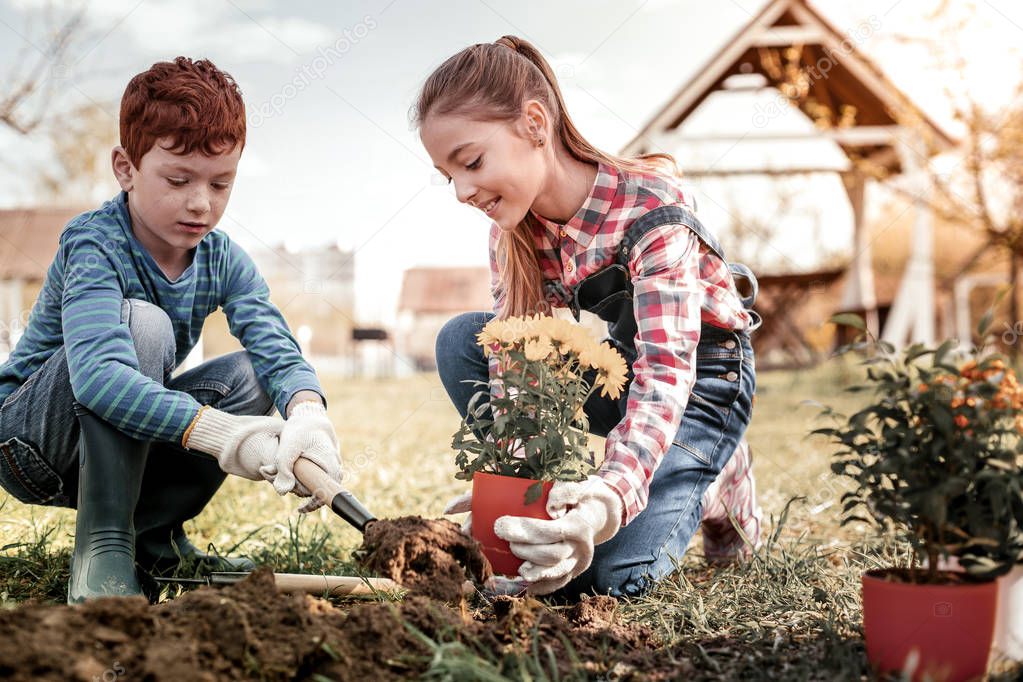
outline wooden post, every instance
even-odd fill
[[[1010,253],[1010,267],[1009,280],[1010,288],[1009,313],[1010,319],[1009,324],[1014,330],[1020,321],[1019,300],[1017,285],[1018,287],[1019,256],[1014,243]],[[1020,353],[1019,349],[1021,340],[1017,338],[1010,346],[1009,351],[1010,357],[1014,366],[1018,365],[1018,361]]]
[[[877,338],[879,334],[879,326],[873,270],[871,243],[870,236],[865,228],[864,201],[865,179],[863,175],[855,171],[841,173],[844,187],[850,201],[853,217],[852,259],[845,284],[841,306],[843,310],[860,309],[865,310],[865,322],[870,334]]]
[[[914,200],[915,213],[910,256],[881,338],[899,349],[911,341],[932,344],[935,339],[935,307],[932,221],[933,217],[929,204],[930,184],[926,173],[927,153],[926,146],[919,134],[905,129],[898,146],[904,173],[909,183]]]

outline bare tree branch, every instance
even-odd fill
[[[43,29],[32,29],[32,18],[26,21],[26,35],[20,36],[26,45],[19,52],[8,78],[4,80],[5,86],[0,86],[0,123],[25,136],[36,129],[48,115],[55,91],[61,80],[55,72],[66,71],[67,63],[76,40],[81,34],[85,24],[85,5],[80,6],[61,17],[51,1],[42,11]],[[40,34],[43,40],[38,40],[33,34]]]

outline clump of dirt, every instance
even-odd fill
[[[480,584],[492,575],[492,570],[477,541],[463,534],[457,524],[445,519],[426,519],[416,516],[372,521],[365,531],[363,545],[358,554],[364,568],[389,578],[409,589],[412,593],[450,603],[462,599],[464,582],[470,579]]]
[[[204,589],[188,592],[175,600],[151,607],[143,597],[97,599],[77,607],[26,605],[0,614],[0,678],[14,680],[58,679],[91,681],[95,679],[204,680],[241,679],[257,672],[268,679],[290,679],[299,664],[318,649],[330,631],[329,621],[312,613],[301,598],[277,593],[270,570],[263,570],[224,590]]]
[[[467,578],[482,583],[492,572],[477,543],[448,521],[408,517],[372,522],[367,530],[361,555],[364,566],[411,589],[403,601],[336,605],[323,599],[279,593],[269,568],[261,568],[239,583],[220,588],[204,587],[152,607],[142,597],[101,599],[78,606],[25,604],[0,613],[0,678],[17,681],[122,679],[215,681],[220,680],[382,680],[417,679],[429,672],[443,677],[456,668],[467,674],[481,665],[496,675],[558,677],[580,672],[619,679],[671,679],[693,668],[659,645],[648,628],[619,621],[616,601],[609,597],[588,598],[569,608],[551,608],[531,598],[500,597],[469,610],[462,587]],[[523,670],[522,661],[531,661],[538,670]]]
[[[438,660],[434,643],[453,642],[487,661],[502,674],[521,672],[507,654],[535,651],[539,641],[547,674],[585,671],[618,679],[668,679],[687,670],[686,661],[674,661],[643,626],[622,624],[617,618],[613,598],[590,598],[569,609],[551,609],[532,599],[500,598],[471,617],[465,611],[422,596],[409,596],[400,603],[374,602],[339,607],[319,598],[278,593],[269,569],[260,569],[243,581],[223,588],[203,587],[153,607],[140,597],[101,599],[78,606],[25,604],[0,613],[0,678],[14,681],[122,679],[215,681],[220,680],[379,680],[418,679]]]
[[[678,679],[695,669],[688,660],[679,660],[663,647],[649,628],[640,624],[624,623],[617,614],[618,601],[608,596],[584,597],[581,602],[566,608],[553,609],[532,598],[500,597],[492,603],[494,616],[477,622],[477,637],[494,651],[529,651],[532,643],[539,642],[552,653],[549,659],[558,661],[557,671],[560,675],[581,669],[594,676],[620,680],[637,679],[649,680]]]

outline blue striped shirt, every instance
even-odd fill
[[[304,358],[280,311],[270,302],[268,287],[249,256],[220,230],[209,233],[197,246],[192,262],[176,281],[170,281],[132,232],[125,192],[96,210],[74,217],[61,234],[57,254],[48,270],[45,284],[33,308],[26,329],[7,362],[0,366],[0,401],[10,395],[60,347],[65,347],[72,391],[78,403],[136,439],[179,442],[201,405],[187,393],[172,390],[140,373],[137,356],[127,323],[120,322],[123,299],[142,299],[160,307],[172,321],[176,346],[175,366],[181,363],[198,341],[205,319],[219,307],[225,312],[231,332],[249,353],[256,376],[282,415],[294,392],[305,389],[323,393],[315,374]]]

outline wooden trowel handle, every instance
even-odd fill
[[[294,468],[295,477],[300,482],[318,499],[324,504],[329,506],[334,512],[361,532],[365,532],[366,525],[377,519],[362,504],[358,499],[338,482],[333,479],[316,464],[305,458],[299,458],[296,462]]]
[[[385,578],[366,578],[343,576],[294,574],[286,573],[274,573],[275,586],[281,591],[296,593],[306,593],[316,595],[327,593],[335,596],[346,595],[371,595],[377,592],[394,592],[402,589],[397,583]]]

